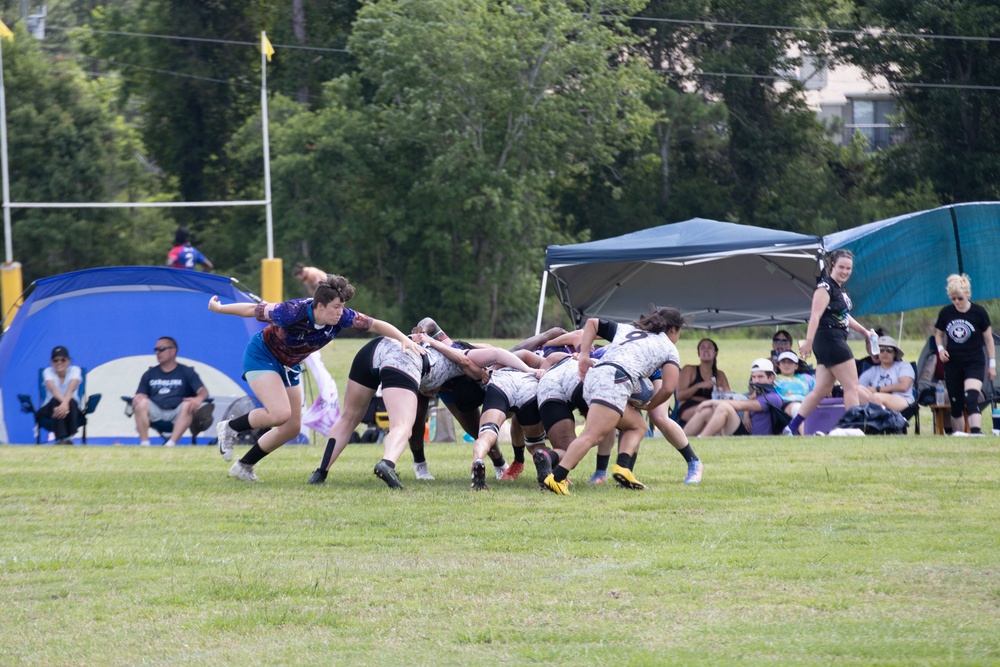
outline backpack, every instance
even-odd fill
[[[862,430],[867,435],[905,434],[908,426],[907,420],[898,412],[885,408],[874,403],[870,403],[863,405],[855,406],[847,410],[837,424],[837,428],[854,428]]]

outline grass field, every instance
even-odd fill
[[[693,443],[706,466],[700,486],[683,486],[683,459],[661,438],[645,441],[636,472],[651,488],[640,493],[586,484],[594,458],[583,460],[569,498],[538,492],[532,473],[479,494],[468,490],[469,445],[432,444],[427,454],[437,481],[416,483],[407,454],[399,464],[405,491],[391,492],[371,474],[380,446],[349,446],[323,487],[304,484],[322,452],[318,446],[286,446],[257,466],[262,481],[252,486],[226,477],[227,466],[212,448],[0,446],[0,589],[3,593],[0,665],[494,665],[549,664],[619,665],[939,665],[1000,665],[1000,554],[998,438],[937,438],[926,435],[877,438],[721,438]],[[757,345],[723,340],[723,365],[740,383]],[[344,340],[325,353],[342,390],[355,341]]]

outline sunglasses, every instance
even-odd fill
[[[154,347],[154,352],[158,353],[169,349],[173,349],[173,347],[171,346],[156,346],[158,347]]]
[[[53,357],[51,361],[55,363],[64,363],[68,361],[68,357]]]

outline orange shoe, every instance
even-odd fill
[[[516,461],[509,465],[500,478],[502,480],[516,480],[524,469],[524,464]]]

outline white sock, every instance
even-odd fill
[[[150,442],[148,440],[144,440],[139,442],[140,446],[150,446]]]
[[[164,445],[166,447],[173,447],[177,444],[171,439],[168,439]]]

